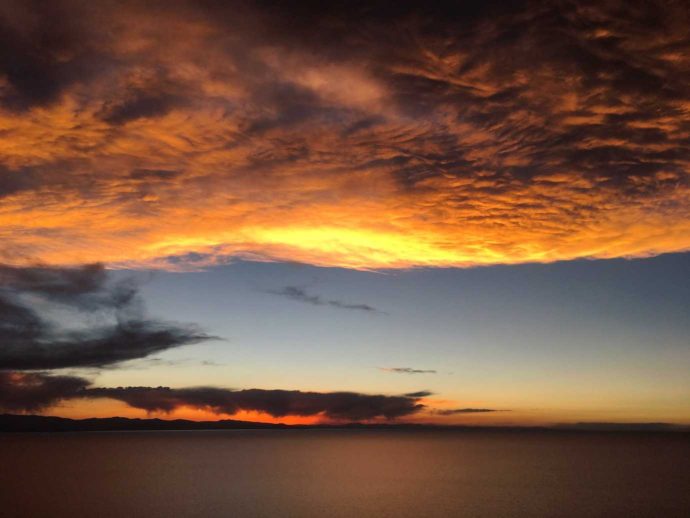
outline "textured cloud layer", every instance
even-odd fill
[[[458,2],[455,7],[391,7],[389,2],[351,2],[305,5],[240,2],[63,2],[2,2],[0,16],[0,261],[15,265],[37,260],[50,264],[75,264],[87,261],[179,268],[210,264],[236,256],[358,268],[470,265],[596,257],[639,256],[690,249],[690,48],[688,3],[610,0],[586,2]]]

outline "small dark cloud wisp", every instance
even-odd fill
[[[434,394],[430,391],[426,390],[422,390],[422,391],[413,392],[404,394],[406,397],[417,398],[422,398],[427,397],[432,395]]]
[[[484,408],[459,408],[457,409],[440,409],[432,411],[435,415],[448,416],[462,414],[487,413],[498,412],[502,412],[507,410],[503,410]]]
[[[307,293],[305,289],[294,286],[287,286],[277,290],[268,290],[267,293],[287,298],[295,301],[318,306],[328,306],[340,309],[365,311],[367,312],[384,313],[371,305],[360,303],[348,303],[338,300],[324,298],[319,295],[314,295]]]
[[[405,367],[380,367],[379,370],[392,373],[407,374],[437,374],[437,371],[432,369],[420,369]]]

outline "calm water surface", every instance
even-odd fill
[[[687,435],[597,434],[473,432],[323,431],[282,431],[158,432],[0,435],[0,517],[29,517],[342,517],[690,517],[690,441]]]

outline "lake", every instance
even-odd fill
[[[267,431],[142,432],[40,434],[0,434],[0,517],[83,517],[493,517],[690,517],[690,442],[688,434],[513,432],[470,432],[347,430],[273,430]]]

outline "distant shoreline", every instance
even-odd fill
[[[51,416],[4,414],[0,416],[0,433],[33,433],[140,431],[198,431],[247,430],[379,430],[404,431],[525,432],[605,432],[690,434],[690,426],[686,426],[667,423],[584,423],[562,424],[551,426],[493,426],[471,425],[448,425],[405,423],[381,423],[371,424],[363,423],[296,425],[233,420],[205,421],[126,418],[122,417],[74,419]]]

